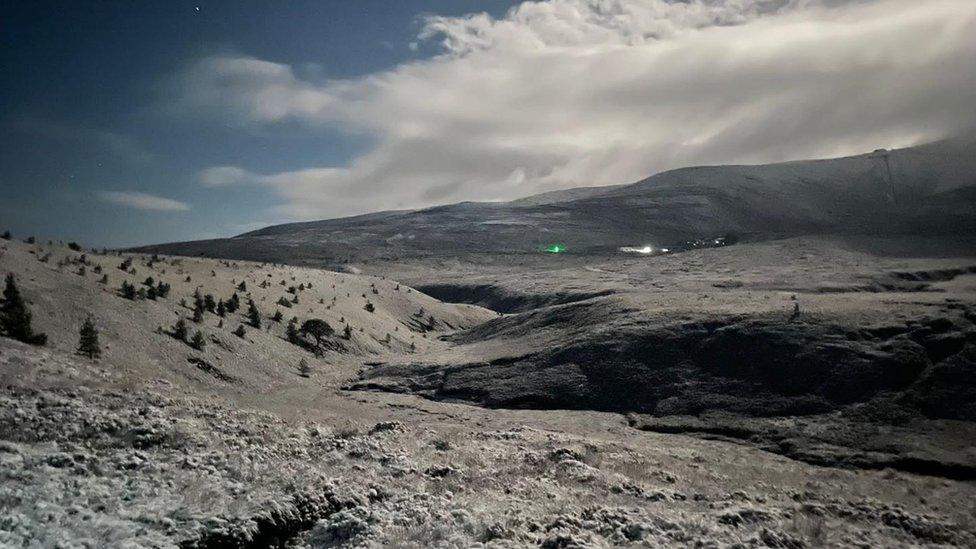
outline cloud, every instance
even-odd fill
[[[91,144],[125,160],[136,163],[145,163],[153,160],[154,156],[143,148],[137,141],[123,134],[98,128],[84,127],[31,116],[17,116],[7,120],[9,126],[21,132],[49,139],[85,144]]]
[[[234,166],[215,166],[203,170],[198,174],[198,178],[204,186],[213,187],[219,187],[243,183],[253,181],[254,177],[245,170]]]
[[[159,211],[186,211],[191,208],[188,204],[175,200],[139,192],[107,191],[101,191],[98,196],[104,201],[140,210]]]
[[[419,39],[441,43],[442,54],[355,79],[319,81],[283,64],[241,56],[215,56],[197,60],[174,77],[176,109],[218,117],[224,124],[263,125],[298,122],[310,130],[323,125],[370,136],[373,145],[346,165],[261,174],[223,165],[200,174],[204,184],[252,183],[270,186],[282,199],[277,214],[296,219],[348,215],[386,208],[409,208],[462,200],[501,200],[573,186],[626,183],[665,169],[698,164],[762,162],[858,153],[880,147],[906,146],[976,127],[976,4],[970,0],[703,0],[680,2],[657,0],[552,0],[523,3],[498,20],[484,14],[429,18]]]

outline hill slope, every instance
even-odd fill
[[[125,374],[130,382],[165,379],[190,389],[215,387],[245,392],[297,381],[297,364],[304,357],[317,372],[308,383],[320,383],[354,374],[361,361],[391,353],[425,352],[444,345],[435,336],[484,321],[495,314],[475,306],[446,304],[392,280],[291,267],[185,258],[139,256],[107,256],[73,251],[63,248],[4,241],[0,259],[0,273],[13,272],[23,295],[31,302],[36,330],[49,334],[49,348],[73,353],[78,340],[78,329],[89,314],[100,328],[104,355],[99,365],[109,377]],[[285,338],[286,323],[294,316],[301,323],[312,318],[324,319],[337,333],[327,338],[321,356],[314,354],[312,337],[294,345]],[[208,310],[199,323],[192,322],[195,291],[226,302],[236,293],[241,301],[241,308],[222,317]],[[167,298],[127,300],[119,290],[124,281],[145,292],[149,277],[171,285]],[[207,343],[201,351],[171,336],[172,328],[181,317],[187,322],[190,337],[201,330]],[[262,315],[262,328],[252,327],[245,313],[251,298]],[[283,313],[281,322],[271,319],[276,311]],[[349,338],[342,336],[345,325],[351,326]],[[243,325],[244,337],[233,334]],[[118,268],[129,259],[128,271]],[[366,303],[372,303],[373,312],[366,310]]]
[[[630,185],[560,191],[504,203],[463,203],[420,210],[383,212],[347,218],[273,226],[231,238],[143,247],[138,251],[327,265],[377,258],[448,256],[471,253],[533,253],[557,243],[572,253],[608,252],[622,246],[667,245],[701,238],[710,239],[730,232],[756,239],[801,234],[976,234],[976,138],[964,137],[901,150],[875,152],[854,157],[752,166],[697,167],[668,171]]]

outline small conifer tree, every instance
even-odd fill
[[[0,305],[0,329],[6,336],[29,344],[41,346],[46,344],[48,337],[44,334],[35,334],[31,326],[32,316],[17,287],[13,273],[8,273],[5,280],[2,305]]]
[[[90,316],[82,324],[79,333],[79,342],[77,350],[78,354],[86,356],[91,360],[101,357],[101,352],[99,340],[99,333]]]
[[[202,332],[198,330],[194,335],[190,342],[190,346],[199,351],[203,350],[206,344],[205,336]]]
[[[312,368],[308,361],[303,357],[300,361],[298,367],[299,373],[304,377],[309,377],[310,373],[312,372]]]
[[[237,329],[233,332],[233,334],[240,338],[244,338],[246,334],[246,330],[243,325],[239,325]]]
[[[298,344],[300,341],[300,335],[298,331],[297,324],[297,319],[293,318],[289,322],[286,328],[286,338],[290,343],[294,344]]]
[[[247,315],[248,320],[252,327],[257,328],[261,328],[261,316],[253,300],[249,300]]]
[[[181,341],[186,341],[188,330],[186,322],[184,318],[180,318],[176,323],[173,328],[173,337]]]

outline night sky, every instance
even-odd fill
[[[68,2],[12,1],[0,6],[0,227],[20,237],[73,240],[92,246],[116,246],[228,236],[270,224],[471,200],[503,200],[561,188],[631,182],[660,170],[701,163],[758,162],[859,153],[876,148],[913,145],[965,131],[976,124],[976,3],[969,0],[862,0],[760,0],[669,2],[662,0],[551,0],[535,3],[494,0],[416,0],[290,1],[285,2],[133,1]]]

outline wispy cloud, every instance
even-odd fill
[[[234,166],[216,166],[205,169],[198,173],[198,180],[204,185],[210,187],[219,187],[249,182],[254,181],[254,176],[245,170]]]
[[[140,210],[159,211],[185,211],[190,210],[190,206],[186,203],[171,199],[140,192],[118,191],[103,191],[99,193],[99,197],[104,201]]]
[[[64,123],[44,118],[23,115],[11,118],[7,120],[8,125],[19,131],[48,139],[93,145],[102,149],[122,159],[136,163],[143,163],[153,160],[154,156],[135,140],[124,134],[99,128],[87,127]]]
[[[552,0],[523,3],[498,20],[484,14],[429,18],[420,39],[440,41],[443,54],[356,79],[321,82],[305,78],[291,66],[243,56],[213,56],[193,62],[173,78],[173,109],[217,117],[224,123],[263,125],[297,121],[309,126],[328,125],[371,136],[374,146],[348,164],[257,175],[229,165],[200,173],[203,184],[259,183],[274,188],[283,202],[277,214],[299,219],[359,213],[384,208],[415,207],[451,201],[507,199],[560,188],[629,182],[664,169],[695,164],[772,161],[856,153],[883,146],[903,146],[976,127],[976,4],[970,0],[696,0],[682,3],[662,0]]]

